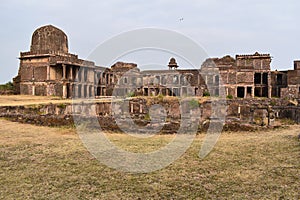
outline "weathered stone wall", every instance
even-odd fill
[[[175,133],[179,128],[181,121],[181,117],[184,113],[180,113],[180,103],[176,100],[165,100],[157,98],[153,98],[147,99],[143,98],[128,100],[129,106],[125,110],[120,107],[114,109],[118,114],[114,116],[111,111],[112,106],[110,102],[100,102],[96,104],[89,103],[85,104],[80,103],[76,104],[56,104],[42,105],[20,106],[10,106],[0,107],[0,117],[5,117],[18,122],[49,126],[73,126],[73,116],[80,116],[82,120],[91,121],[91,118],[97,117],[99,123],[102,129],[113,131],[118,131],[119,129],[113,117],[120,117],[120,118],[125,127],[129,116],[137,125],[146,126],[150,123],[149,114],[149,108],[155,104],[159,104],[165,108],[167,116],[166,122],[163,125],[162,133]],[[226,122],[224,126],[224,130],[251,130],[255,129],[255,125],[248,125],[251,123],[256,123],[256,126],[260,126],[268,114],[268,108],[271,107],[271,112],[273,117],[284,118],[288,118],[300,124],[300,107],[293,105],[288,101],[280,99],[250,99],[246,100],[227,100],[227,111]],[[200,102],[199,106],[200,112],[199,131],[205,131],[208,127],[211,120],[214,101],[209,101]],[[183,108],[188,104],[182,104]],[[92,126],[98,127],[98,123]],[[273,122],[276,119],[272,118]],[[123,115],[127,113],[128,115]]]

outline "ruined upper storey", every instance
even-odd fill
[[[68,53],[68,42],[67,35],[61,30],[57,28],[52,25],[47,25],[37,29],[33,34],[32,37],[30,52],[33,53],[39,54],[40,53],[48,53],[52,52],[61,53]]]

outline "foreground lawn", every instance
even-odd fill
[[[300,199],[300,143],[296,136],[300,133],[300,126],[293,126],[292,128],[266,132],[248,133],[223,133],[213,151],[203,160],[198,159],[198,154],[205,135],[199,135],[185,154],[179,159],[166,168],[151,173],[141,174],[130,174],[111,169],[101,164],[88,153],[75,131],[70,129],[41,127],[15,123],[0,119],[0,199],[139,199],[281,199]],[[109,134],[111,141],[125,149],[135,152],[153,151],[167,144],[174,136],[156,136],[150,139],[137,139],[126,135],[114,134]]]

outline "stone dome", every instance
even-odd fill
[[[50,51],[64,53],[68,53],[68,42],[67,35],[61,30],[51,25],[47,25],[39,28],[35,30],[32,36],[31,46],[30,51],[34,53],[39,53],[48,52]]]

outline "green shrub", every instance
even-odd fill
[[[150,115],[149,113],[145,114],[144,119],[144,120],[149,121],[151,120]]]
[[[157,97],[160,102],[162,102],[164,97],[162,94],[159,94]]]
[[[208,91],[204,91],[206,92],[203,92],[203,96],[206,97],[210,96],[210,93]]]
[[[270,104],[271,106],[275,106],[276,104],[276,102],[275,101],[271,101]]]
[[[189,101],[189,105],[191,109],[193,109],[199,107],[199,103],[198,100],[194,99],[193,99]]]
[[[231,95],[227,95],[227,99],[233,99],[233,96]]]
[[[135,92],[129,92],[127,95],[127,97],[135,97]]]
[[[66,104],[62,103],[57,105],[58,108],[65,109],[66,108]]]
[[[11,82],[10,82],[0,85],[0,90],[13,90],[14,88],[13,83]]]

